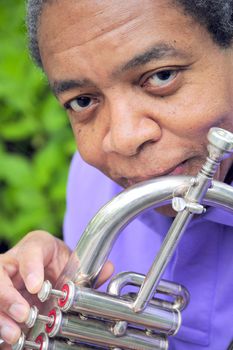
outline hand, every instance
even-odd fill
[[[4,254],[0,254],[0,336],[6,343],[11,344],[16,343],[21,333],[21,329],[19,323],[25,322],[29,313],[30,306],[36,304],[38,300],[35,294],[37,294],[41,288],[44,280],[48,279],[53,283],[55,282],[66,264],[71,253],[68,247],[59,239],[43,231],[34,231],[25,236],[17,245]],[[4,350],[10,348],[7,344],[3,345]]]
[[[25,322],[28,318],[30,306],[34,305],[38,305],[38,299],[36,295],[40,290],[45,279],[51,280],[52,284],[57,280],[68,260],[71,252],[67,246],[60,240],[46,232],[42,231],[34,231],[25,236],[16,246],[4,254],[0,255],[0,336],[6,343],[0,344],[2,350],[7,350],[11,349],[8,344],[12,344],[16,343],[20,336],[21,332],[21,328],[19,324]],[[111,275],[114,269],[111,262],[106,262],[98,278],[97,285],[99,286],[105,282]]]

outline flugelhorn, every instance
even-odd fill
[[[233,212],[233,188],[223,183],[213,180],[214,175],[221,161],[233,153],[233,134],[228,131],[218,128],[212,128],[208,134],[208,157],[196,177],[176,176],[164,177],[150,180],[136,185],[122,192],[102,208],[88,225],[62,274],[54,287],[46,280],[39,294],[40,300],[44,302],[44,306],[40,312],[33,307],[26,325],[33,328],[26,337],[24,333],[13,349],[18,350],[29,348],[38,350],[99,349],[166,350],[169,345],[169,337],[177,333],[181,324],[181,312],[187,306],[189,299],[188,291],[181,285],[161,279],[162,275],[174,252],[188,224],[192,218],[205,212],[208,206],[220,207]],[[133,272],[119,274],[112,279],[105,293],[94,289],[99,273],[123,227],[136,217],[141,212],[149,208],[153,208],[171,203],[177,214],[149,271],[146,276]],[[124,294],[122,290],[127,285],[138,286],[139,292]],[[171,298],[167,299],[168,294]],[[161,294],[165,295],[164,299]]]

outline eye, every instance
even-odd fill
[[[87,96],[83,95],[71,100],[64,104],[64,107],[67,109],[69,109],[75,112],[81,112],[90,107],[95,103],[95,99],[89,96]]]
[[[176,70],[171,70],[167,69],[169,70],[165,70],[157,72],[152,75],[146,80],[145,85],[148,85],[156,87],[163,87],[167,85],[175,79],[178,73],[178,71]]]

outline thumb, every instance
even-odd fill
[[[55,256],[57,256],[57,252],[58,248],[57,239],[48,233],[41,231],[34,231],[28,235],[21,241],[19,245],[16,253],[19,266],[19,271],[28,291],[33,294],[38,293],[42,286],[44,279],[44,275],[50,264],[50,269],[52,269],[55,262]]]
[[[95,287],[96,288],[100,287],[103,284],[110,278],[114,271],[114,266],[111,261],[107,261],[104,265],[100,273],[97,281]]]

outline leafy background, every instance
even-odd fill
[[[13,245],[28,232],[35,229],[43,229],[60,236],[62,231],[62,223],[65,207],[65,190],[69,163],[75,147],[67,117],[50,92],[45,78],[40,70],[34,66],[28,54],[25,23],[25,4],[23,0],[18,1],[12,0],[1,0],[0,5],[0,128],[0,247],[1,251]]]

